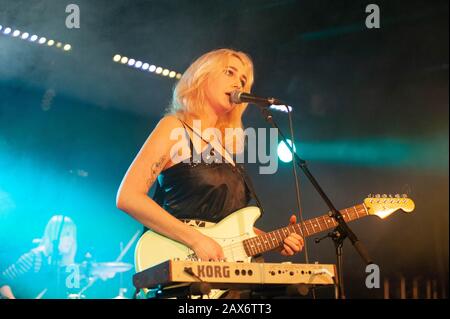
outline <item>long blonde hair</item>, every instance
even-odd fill
[[[204,110],[206,99],[205,89],[208,78],[212,73],[219,71],[227,67],[231,57],[236,57],[244,64],[244,72],[247,78],[243,91],[249,92],[252,86],[254,78],[253,71],[253,63],[250,57],[245,53],[229,49],[218,49],[204,54],[194,61],[184,73],[174,88],[172,102],[169,108],[168,114],[172,114],[185,121],[193,120],[200,117]],[[243,148],[243,142],[244,135],[240,133],[243,131],[242,115],[247,106],[247,102],[236,106],[229,112],[219,118],[216,127],[222,133],[222,141],[224,141],[225,133],[225,128],[239,129],[234,139],[230,141],[232,145],[226,145],[227,150],[233,153],[241,152]]]
[[[69,236],[73,239],[73,244],[70,249],[68,253],[64,255],[61,261],[64,264],[73,264],[77,248],[77,232],[76,225],[70,217],[61,215],[54,215],[48,222],[45,228],[44,233],[41,239],[40,246],[39,248],[43,250],[47,256],[52,256],[58,251],[58,247],[53,247],[54,242],[58,240],[58,236]]]

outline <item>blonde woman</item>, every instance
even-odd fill
[[[69,265],[73,264],[77,249],[77,232],[76,225],[70,217],[61,215],[54,215],[47,223],[42,237],[37,247],[19,257],[18,261],[6,268],[0,275],[0,295],[5,298],[14,299],[16,294],[12,291],[20,291],[17,295],[21,298],[65,298],[64,294],[58,294],[58,289],[64,286],[64,281],[58,283],[58,270]],[[67,277],[62,270],[63,278]]]
[[[229,49],[220,49],[203,54],[188,68],[174,88],[173,98],[169,112],[161,119],[145,142],[126,173],[117,194],[117,207],[127,213],[152,230],[191,248],[199,259],[209,261],[217,261],[225,259],[222,247],[213,239],[208,237],[180,220],[193,219],[216,223],[235,211],[247,206],[250,199],[250,193],[241,174],[237,170],[235,160],[236,154],[243,151],[243,134],[238,133],[242,126],[242,115],[247,105],[243,104],[236,105],[230,102],[229,95],[234,90],[249,92],[253,83],[253,63],[247,54]],[[303,240],[298,234],[291,234],[285,241],[280,250],[283,255],[293,255],[303,248]],[[148,193],[153,183],[157,183],[154,198],[149,198]],[[225,135],[227,129],[237,129],[237,133],[231,138]],[[181,141],[173,138],[183,132]],[[295,222],[295,218],[291,218],[291,222]]]

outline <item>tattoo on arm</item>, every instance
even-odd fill
[[[157,177],[161,171],[166,160],[166,156],[164,154],[159,160],[151,165],[151,175],[147,183],[149,187],[154,183]]]

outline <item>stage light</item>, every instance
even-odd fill
[[[50,47],[54,46],[56,43],[56,47],[59,48],[63,49],[67,51],[71,49],[71,46],[67,43],[64,47],[62,42],[57,42],[54,40],[48,40],[44,37],[38,37],[38,35],[34,34],[30,37],[30,33],[28,32],[20,32],[22,31],[15,29],[17,30],[11,31],[13,30],[9,27],[4,28],[4,27],[0,25],[0,30],[3,30],[3,34],[7,35],[11,35],[12,37],[19,38],[22,40],[26,40],[30,42],[37,42],[40,44],[45,44],[47,41],[47,45]]]
[[[0,31],[4,28],[2,27],[4,26],[0,25]]]
[[[124,65],[138,69],[143,71],[154,72],[159,75],[163,76],[167,76],[170,78],[174,78],[178,76],[178,74],[181,78],[181,74],[180,74],[174,71],[170,71],[169,69],[161,67],[158,67],[152,64],[147,63],[140,60],[137,60],[133,58],[129,58],[125,56],[121,56],[120,54],[115,54],[112,58],[114,62],[119,62]]]
[[[271,105],[270,108],[271,109],[283,112],[288,113],[288,110],[287,110],[285,105]],[[292,107],[290,106],[286,106],[288,107],[290,112],[292,112]]]
[[[278,146],[277,149],[277,153],[280,160],[286,163],[288,163],[292,161],[292,154],[290,150],[286,144],[285,145],[284,141],[281,141]],[[289,139],[287,139],[287,141],[292,147],[292,141]],[[293,148],[295,153],[296,149],[295,145],[294,144],[294,146]]]
[[[182,75],[181,73],[177,73],[176,75],[176,79],[181,79]]]

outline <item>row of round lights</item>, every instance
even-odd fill
[[[172,78],[181,79],[182,74],[165,68],[137,60],[116,54],[112,57],[114,62],[129,66],[129,67],[133,67],[140,70],[145,71]]]
[[[50,47],[54,46],[55,47],[63,50],[64,51],[70,51],[72,48],[70,44],[63,44],[62,42],[58,42],[54,40],[45,38],[46,37],[40,37],[36,35],[35,34],[31,35],[27,32],[22,32],[18,30],[17,29],[13,31],[10,27],[4,27],[0,24],[0,33],[24,40],[40,44],[41,45],[45,45],[45,44]]]

